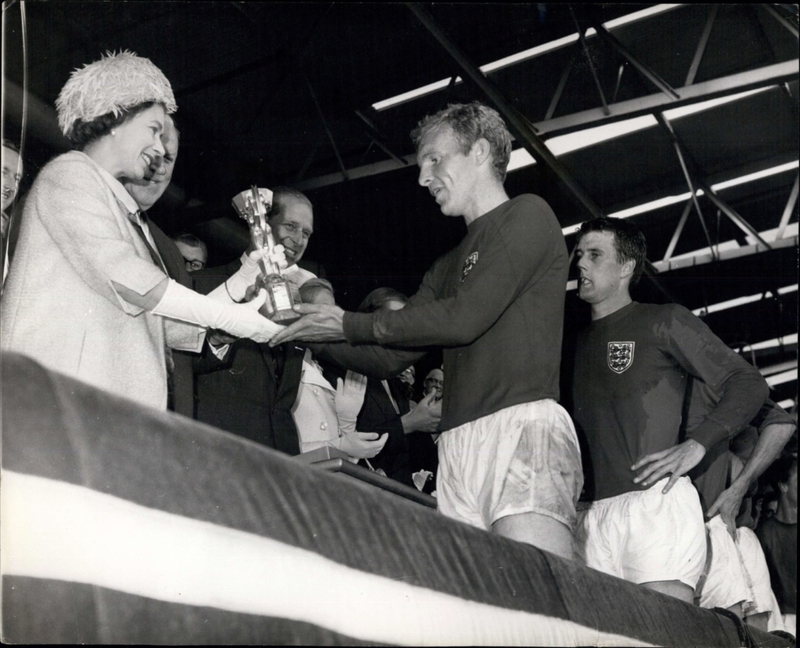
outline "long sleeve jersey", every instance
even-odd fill
[[[587,493],[596,500],[647,488],[633,483],[634,474],[630,467],[643,456],[670,448],[678,443],[689,373],[701,379],[720,397],[717,403],[687,435],[707,448],[724,439],[730,438],[756,415],[768,394],[768,387],[757,370],[725,345],[705,324],[682,306],[633,303],[593,323],[578,336],[573,384],[574,402],[573,418],[588,444],[586,473]]]
[[[441,429],[447,430],[516,404],[548,398],[558,399],[560,358],[565,290],[568,268],[566,245],[558,221],[546,202],[538,196],[526,194],[510,200],[470,223],[467,234],[460,245],[436,261],[425,276],[420,288],[403,310],[368,314],[344,313],[344,332],[350,345],[328,345],[322,356],[355,370],[381,378],[395,375],[420,355],[375,347],[379,344],[397,347],[443,346],[445,380]]]

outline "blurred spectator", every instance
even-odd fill
[[[404,392],[408,400],[409,398],[409,404],[412,408],[417,403],[411,399],[413,399],[413,392],[416,379],[416,371],[414,365],[411,365],[405,369],[398,377],[404,387]]]
[[[208,251],[205,243],[193,234],[184,232],[173,237],[173,240],[184,259],[187,272],[194,272],[205,269],[208,257]]]
[[[706,524],[711,550],[701,580],[696,589],[696,599],[700,606],[708,608],[723,607],[744,618],[748,624],[767,631],[773,599],[763,555],[748,524],[755,526],[749,516],[743,518],[739,511],[750,511],[749,497],[754,493],[758,478],[780,454],[796,427],[793,418],[771,400],[767,399],[753,420],[730,441],[726,438],[711,447],[701,461],[689,474],[699,493],[704,512],[709,520]],[[701,380],[691,380],[689,405],[686,418],[686,429],[690,433],[719,402],[719,397]]]
[[[742,614],[747,624],[764,631],[784,630],[783,620],[771,584],[771,579],[763,549],[754,531],[757,521],[752,515],[752,496],[757,492],[757,481],[753,481],[742,502],[740,514],[736,517],[736,530],[735,543],[745,575],[749,592],[748,599],[742,604]],[[734,481],[744,472],[745,464],[737,455],[731,455],[731,476]]]
[[[796,634],[797,564],[797,452],[791,454],[787,454],[779,458],[770,470],[774,486],[778,493],[778,504],[775,514],[761,522],[756,532],[764,550],[769,569],[772,586],[783,618],[785,631]]]
[[[412,473],[422,468],[411,465],[411,447],[422,444],[430,444],[435,455],[436,449],[430,438],[430,433],[435,432],[441,419],[441,404],[437,404],[434,398],[424,398],[412,408],[400,377],[395,377],[385,380],[369,377],[363,405],[358,414],[356,429],[362,431],[385,432],[389,434],[388,441],[380,453],[370,460],[371,467],[382,472],[387,476],[410,486],[414,485]],[[378,288],[370,293],[359,306],[358,312],[371,313],[383,309],[400,310],[407,304],[407,297],[392,288]]]
[[[444,376],[442,368],[433,368],[427,375],[423,383],[424,392],[423,390],[424,397],[434,392],[436,401],[441,400],[444,386]]]
[[[12,237],[12,230],[18,230],[18,218],[12,219],[11,208],[17,195],[23,174],[23,164],[18,147],[9,140],[3,139],[2,148],[2,211],[0,223],[0,266],[3,284],[7,275],[11,256],[10,241]]]

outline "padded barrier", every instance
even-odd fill
[[[601,645],[738,646],[742,643],[733,621],[509,540],[451,521],[430,509],[348,478],[310,467],[257,444],[170,413],[153,411],[47,370],[26,357],[2,355],[2,555],[2,640],[11,643],[50,643],[418,645]],[[786,640],[753,630],[751,637],[756,645],[786,645]]]

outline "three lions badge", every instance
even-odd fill
[[[475,251],[468,256],[465,261],[463,265],[462,270],[461,282],[463,283],[469,273],[476,264],[479,257],[479,252]]]
[[[635,342],[609,342],[607,352],[607,362],[610,369],[619,375],[631,367],[634,359]]]

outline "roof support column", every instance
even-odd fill
[[[800,37],[797,26],[792,23],[778,12],[775,8],[770,5],[765,3],[765,4],[758,5],[762,7],[768,11],[780,24],[791,32],[796,38]]]
[[[796,178],[788,200],[780,221],[778,231],[776,236],[776,240],[783,238],[784,233],[796,204],[797,204],[798,194],[798,190],[800,186],[800,174]]]
[[[680,99],[680,95],[665,81],[654,71],[648,66],[641,62],[615,37],[611,34],[597,21],[593,21],[593,26],[596,30],[599,36],[605,40],[615,49],[644,77],[664,93],[674,99]]]
[[[686,204],[684,211],[681,217],[663,258],[664,262],[669,261],[673,254],[678,241],[687,221],[693,205],[693,201],[689,200]],[[713,255],[714,251],[712,246],[711,250]]]
[[[667,132],[675,150],[681,166],[683,173],[692,195],[691,201],[694,205],[706,239],[713,256],[716,257],[716,252],[712,243],[700,205],[697,196],[697,191],[695,187],[685,159],[680,144],[672,126],[662,113],[657,112],[655,115],[658,122]]]
[[[698,70],[705,52],[716,17],[719,10],[719,5],[712,5],[709,15],[692,62],[684,84],[686,86],[693,84]]]
[[[600,97],[604,114],[608,116],[610,112],[601,84],[585,39],[584,30],[579,23],[571,6],[569,8],[579,36],[579,40],[584,54],[586,58],[589,68]]]
[[[328,125],[323,112],[318,102],[317,97],[310,82],[307,77],[305,80],[312,99],[321,121],[324,129],[333,148],[342,174],[345,180],[349,180],[349,177],[332,133]]]

